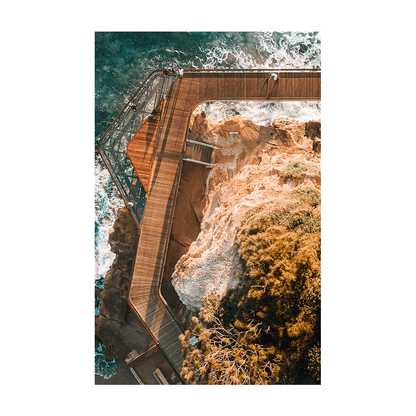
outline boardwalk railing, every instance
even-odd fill
[[[138,226],[140,227],[146,202],[146,192],[139,179],[127,154],[127,145],[135,134],[170,90],[178,77],[174,73],[166,77],[160,69],[149,75],[104,134],[99,141],[99,151],[124,201],[129,207]]]

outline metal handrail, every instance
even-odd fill
[[[146,201],[146,192],[139,179],[130,160],[127,155],[127,146],[134,135],[140,128],[158,105],[162,99],[169,91],[178,77],[177,74],[164,75],[162,70],[156,70],[150,74],[136,91],[106,131],[101,137],[98,143],[98,151],[111,175],[124,201],[131,211],[138,226],[140,229]]]
[[[246,73],[272,73],[276,72],[287,73],[317,72],[321,72],[321,68],[308,68],[304,69],[298,68],[277,68],[241,69],[229,69],[231,68],[223,69],[219,69],[211,68],[213,69],[205,68],[191,68],[187,69],[183,69],[184,73],[192,72],[205,73],[233,73],[237,72]]]

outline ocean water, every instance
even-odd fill
[[[319,32],[110,32],[97,32],[95,36],[95,137],[96,143],[126,103],[151,71],[165,67],[200,68],[227,68],[231,69],[258,68],[317,68],[321,66],[321,38]],[[115,257],[107,243],[109,231],[116,217],[117,209],[122,206],[123,202],[110,176],[97,152],[95,156],[95,284],[102,289],[105,276]],[[302,121],[321,118],[321,109],[320,102],[263,102],[218,102],[201,104],[208,117],[214,120],[219,120],[231,116],[250,117],[257,124],[266,125],[278,116],[290,116]],[[96,349],[95,373],[105,378],[109,378],[116,373],[117,367],[114,360],[106,361],[102,354],[104,346],[99,343]],[[99,306],[94,313],[99,314]]]

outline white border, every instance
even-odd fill
[[[81,331],[80,360],[80,402],[248,402],[255,398],[255,402],[336,402],[338,398],[338,319],[337,266],[338,243],[337,238],[337,162],[338,158],[337,125],[338,104],[337,97],[337,16],[217,16],[213,18],[205,16],[145,16],[80,16],[80,41],[81,83],[80,122],[81,208],[81,238],[80,327]],[[322,370],[322,385],[315,386],[133,386],[94,385],[94,309],[92,280],[94,275],[94,201],[94,58],[94,32],[141,31],[190,31],[245,31],[284,31],[321,32],[322,46],[322,160]]]

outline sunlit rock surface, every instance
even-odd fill
[[[203,112],[197,110],[193,115],[190,138],[206,142],[215,146],[212,161],[214,165],[207,176],[206,193],[207,203],[203,212],[201,231],[196,240],[190,245],[189,250],[177,263],[172,278],[172,283],[182,302],[192,311],[197,311],[202,305],[201,300],[204,296],[212,294],[223,294],[227,289],[235,287],[243,277],[243,271],[238,254],[238,249],[235,243],[236,229],[249,209],[268,202],[276,203],[279,199],[284,199],[288,192],[299,186],[308,186],[320,189],[320,121],[300,122],[291,118],[277,118],[268,126],[260,126],[245,118],[230,117],[219,122],[210,121]]]

